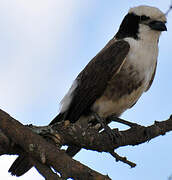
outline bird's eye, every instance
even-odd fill
[[[140,15],[140,20],[143,21],[149,20],[150,18],[150,17],[143,15],[141,17]]]

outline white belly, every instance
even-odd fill
[[[113,99],[109,99],[104,96],[103,96],[100,98],[93,104],[92,109],[92,110],[97,112],[101,117],[105,117],[104,118],[109,116],[112,115],[120,116],[123,112],[129,108],[131,108],[137,101],[143,92],[144,91],[144,87],[141,87],[131,93],[123,96],[117,100],[113,101]]]

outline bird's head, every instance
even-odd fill
[[[139,6],[137,7],[131,8],[126,16],[125,16],[115,37],[118,39],[122,39],[127,37],[131,37],[135,39],[141,39],[145,37],[146,36],[150,38],[152,37],[150,36],[155,36],[159,37],[160,33],[163,31],[167,31],[166,25],[165,25],[167,20],[165,14],[157,8],[148,6]]]

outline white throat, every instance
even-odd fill
[[[159,31],[151,30],[149,26],[148,25],[140,24],[139,25],[139,32],[138,34],[139,40],[144,41],[146,43],[148,43],[148,45],[155,44],[157,44],[158,43],[161,32]]]

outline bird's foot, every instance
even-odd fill
[[[97,113],[94,112],[94,114],[93,112],[94,116],[98,122],[99,123],[100,123],[102,127],[105,131],[110,137],[113,142],[115,141],[117,137],[119,137],[118,129],[115,130],[117,131],[112,131],[112,129],[106,124],[104,119],[100,117]]]

